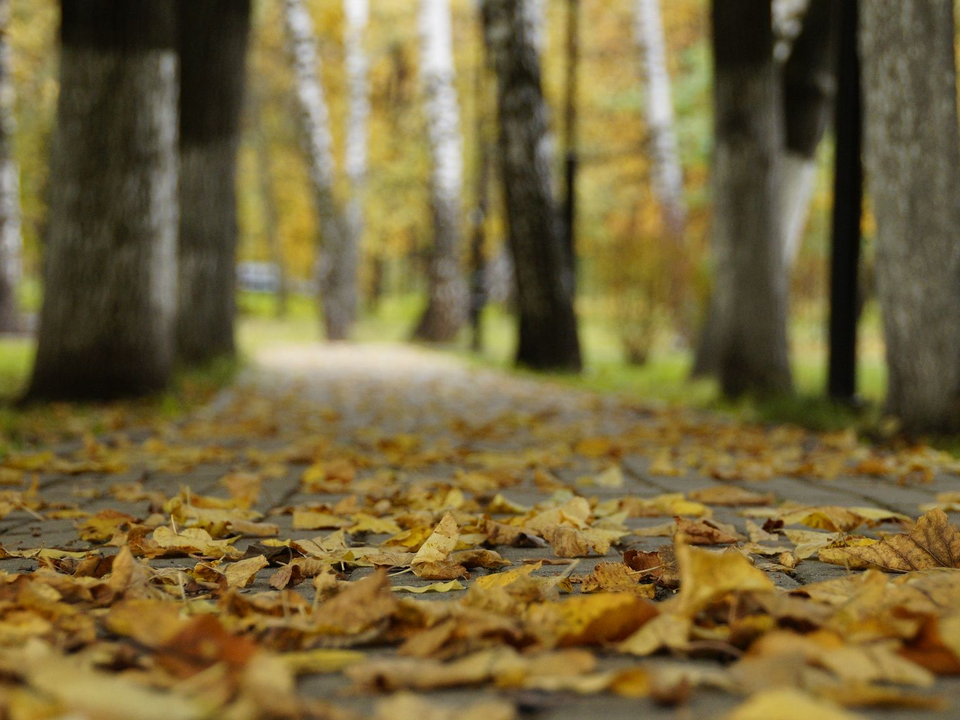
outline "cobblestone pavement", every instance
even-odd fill
[[[293,529],[291,509],[321,502],[334,506],[386,486],[471,487],[470,477],[511,476],[518,480],[497,491],[510,503],[531,507],[564,488],[601,503],[626,497],[653,498],[681,492],[686,500],[719,484],[774,496],[773,505],[757,508],[709,505],[713,520],[733,526],[745,537],[785,501],[804,506],[870,507],[915,518],[945,494],[959,489],[954,461],[923,448],[892,450],[860,446],[850,434],[815,435],[797,429],[752,427],[701,412],[673,410],[567,389],[552,383],[478,369],[452,357],[415,348],[373,346],[283,347],[262,353],[236,389],[225,392],[212,405],[173,427],[105,438],[95,446],[68,446],[57,451],[62,465],[38,462],[43,510],[11,510],[0,522],[0,544],[12,555],[40,547],[83,551],[90,546],[78,537],[77,512],[50,513],[50,507],[77,508],[85,515],[113,509],[143,520],[158,510],[158,503],[187,485],[194,494],[226,497],[223,476],[249,471],[265,478],[256,508],[280,528],[279,537],[303,541],[331,531]],[[431,697],[457,706],[493,695],[512,701],[524,716],[548,718],[719,717],[742,700],[728,693],[698,689],[688,702],[677,708],[605,694],[584,697],[533,690],[465,690],[434,692]],[[762,555],[755,558],[780,588],[789,589],[849,574],[843,566],[820,563],[814,555],[790,568]],[[301,690],[363,713],[373,713],[378,694],[355,691],[341,674],[303,677]],[[624,547],[653,552],[670,538],[629,534],[605,555],[577,559],[574,575],[587,575],[598,562],[621,559]],[[641,661],[599,651],[600,669],[645,663],[654,667],[702,667],[707,673],[723,666],[718,661],[662,656]],[[955,682],[943,680],[923,692],[945,696],[948,717],[960,712],[960,690]],[[543,547],[508,547],[500,552],[515,565],[545,557]],[[623,522],[632,532],[655,528],[673,520],[668,512],[660,517],[630,517]],[[5,573],[29,572],[38,566],[34,558],[14,556],[0,563]],[[885,718],[912,718],[925,714],[917,709],[856,711]],[[320,492],[304,478],[320,457],[326,469]],[[195,559],[152,560],[153,567],[194,567]],[[393,583],[414,586],[430,583],[407,573],[393,576]],[[271,591],[265,572],[244,593]],[[539,574],[570,573],[570,565],[545,565]],[[417,596],[417,601],[451,600],[451,594]],[[313,585],[307,581],[296,588],[312,602]],[[390,535],[370,534],[364,542],[373,545]],[[865,533],[900,531],[888,523]],[[621,470],[608,481],[598,479],[613,466]],[[393,657],[394,649],[373,647],[370,652]],[[242,538],[237,545],[242,551],[259,540]],[[349,576],[352,581],[372,571],[358,568]]]

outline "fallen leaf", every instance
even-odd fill
[[[775,499],[772,493],[761,494],[746,490],[735,485],[718,485],[688,493],[690,499],[707,505],[722,506],[765,506],[773,504]]]
[[[809,720],[814,717],[818,720],[857,720],[860,716],[848,712],[837,705],[828,701],[817,699],[803,691],[787,688],[777,688],[760,692],[750,698],[726,716],[726,720]]]
[[[443,593],[466,590],[466,587],[458,580],[453,580],[448,582],[431,584],[422,586],[392,586],[391,590],[394,592],[405,592],[417,594],[432,593]]]
[[[936,508],[920,518],[910,532],[889,536],[878,542],[863,546],[839,548],[825,557],[821,554],[822,560],[835,564],[847,564],[853,567],[872,567],[895,572],[904,572],[934,568],[960,568],[960,530],[949,521],[942,509]]]

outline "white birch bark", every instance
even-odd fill
[[[16,122],[14,113],[15,91],[12,75],[12,51],[7,39],[10,15],[10,0],[0,0],[0,270],[4,286],[0,295],[0,330],[10,331],[18,329],[20,324],[16,295],[22,276],[22,244],[19,169],[13,150],[13,142],[16,131]]]
[[[681,237],[686,223],[686,209],[683,194],[683,175],[678,154],[670,78],[667,65],[665,41],[659,0],[636,0],[635,37],[642,54],[647,87],[646,118],[655,167],[654,175],[656,191],[667,230],[673,237]]]
[[[802,29],[803,17],[809,6],[811,0],[773,0],[772,5],[773,27],[775,35],[774,55],[776,60],[781,63],[786,62],[792,52],[793,44]]]
[[[327,338],[333,340],[346,339],[355,318],[357,304],[355,255],[351,233],[335,193],[335,164],[329,112],[320,75],[320,60],[314,24],[303,0],[284,0],[284,15],[294,74],[295,90],[299,106],[302,136],[309,162],[315,202],[319,216],[323,241],[318,272],[319,289],[323,307]]]
[[[785,272],[789,275],[795,265],[800,249],[809,216],[813,193],[816,184],[817,172],[816,157],[810,157],[804,154],[787,150],[784,155],[781,167],[782,187],[781,200],[783,204],[781,219],[782,224],[781,235],[784,245],[782,257]]]
[[[416,331],[416,336],[424,340],[443,341],[452,339],[465,320],[467,311],[467,291],[461,268],[462,262],[461,197],[463,177],[463,143],[461,134],[459,102],[455,86],[451,20],[449,0],[421,0],[419,22],[421,45],[420,72],[423,87],[428,139],[432,156],[431,197],[434,225],[434,243],[429,269],[429,295],[427,308]]]
[[[542,56],[546,41],[546,20],[547,0],[529,0],[525,4],[525,10],[528,14],[531,31],[531,40],[538,54]]]
[[[352,240],[350,248],[354,256],[352,261],[356,267],[364,230],[364,203],[368,156],[368,119],[370,112],[368,73],[368,61],[364,43],[369,16],[369,0],[344,0],[346,69],[349,100],[348,121],[346,139],[345,168],[350,184],[350,196],[347,213]]]

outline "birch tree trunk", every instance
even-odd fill
[[[167,384],[171,368],[176,297],[177,173],[177,60],[175,48],[175,4],[170,0],[62,0],[60,92],[50,178],[50,223],[38,348],[28,399],[108,398],[157,391]]]
[[[515,266],[519,323],[518,363],[539,369],[581,369],[581,359],[577,325],[573,304],[574,288],[567,261],[563,232],[554,202],[546,107],[541,88],[540,64],[529,13],[529,0],[485,0],[483,7],[487,46],[497,75],[501,166],[505,195],[510,248]]]
[[[364,208],[368,150],[368,120],[370,109],[368,74],[368,62],[364,42],[369,15],[368,0],[344,0],[344,10],[346,21],[345,43],[347,80],[349,99],[349,114],[347,127],[345,169],[350,185],[350,196],[347,209],[347,217],[351,236],[349,264],[353,267],[352,273],[356,275],[361,250],[365,224],[364,219]]]
[[[323,240],[318,272],[318,281],[327,338],[331,340],[347,340],[356,317],[357,297],[356,251],[349,225],[335,194],[335,160],[333,155],[329,113],[319,72],[320,60],[313,21],[302,0],[284,0],[284,15],[293,67],[295,88],[298,102],[303,140],[310,167],[314,198],[320,222]]]
[[[235,355],[234,334],[237,230],[236,167],[245,84],[245,67],[251,16],[251,0],[180,0],[178,7],[178,46],[180,61],[180,150],[179,295],[176,334],[178,360],[188,365],[200,365],[217,357]]]
[[[461,194],[463,178],[463,144],[460,127],[459,103],[456,90],[449,0],[420,0],[420,26],[421,46],[420,73],[423,86],[427,133],[432,157],[431,194],[434,240],[428,266],[428,303],[414,334],[416,338],[436,342],[450,341],[455,338],[467,317],[467,288],[462,266],[463,236],[461,225]]]
[[[960,429],[960,167],[960,142],[956,102],[956,75],[954,53],[954,4],[924,0],[864,0],[860,7],[860,40],[865,108],[865,162],[877,225],[877,281],[884,326],[889,373],[887,407],[912,432],[946,432]]]
[[[770,3],[753,0],[713,0],[715,143],[713,167],[714,218],[713,235],[716,269],[714,316],[715,349],[722,389],[728,397],[750,392],[762,394],[790,391],[791,383],[786,326],[787,312],[787,284],[782,261],[783,245],[780,233],[780,173],[781,123],[779,84],[774,58]]]
[[[654,185],[667,231],[675,238],[682,237],[686,224],[686,209],[683,192],[683,176],[678,153],[670,78],[668,70],[663,26],[660,11],[660,0],[636,0],[635,37],[643,57],[644,73],[646,80],[646,119],[654,163]]]
[[[794,41],[791,52],[783,68],[783,106],[785,129],[784,155],[782,173],[782,236],[784,243],[784,267],[788,277],[796,261],[809,213],[810,204],[816,180],[816,153],[832,115],[836,94],[837,51],[840,4],[832,0],[811,0],[804,16],[802,29]]]
[[[10,17],[10,0],[0,0],[0,332],[14,332],[22,329],[22,321],[18,307],[17,294],[22,275],[22,244],[19,169],[13,150],[16,122],[14,112],[15,91],[12,74],[11,48],[7,39]]]

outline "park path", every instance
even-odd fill
[[[7,514],[0,522],[0,542],[9,557],[0,569],[12,574],[36,570],[38,547],[109,554],[144,537],[108,520],[114,512],[147,529],[181,518],[204,527],[203,513],[184,518],[182,504],[200,506],[203,497],[250,497],[251,506],[283,541],[303,542],[353,530],[353,546],[373,548],[424,522],[428,531],[449,510],[463,527],[483,512],[498,520],[560,507],[570,512],[587,497],[593,517],[568,539],[590,549],[573,553],[547,528],[496,548],[514,569],[538,561],[536,577],[567,576],[575,595],[601,562],[620,564],[625,549],[652,553],[671,543],[673,516],[710,517],[713,530],[738,536],[741,548],[752,540],[751,561],[784,591],[849,575],[847,568],[761,549],[786,543],[775,522],[796,507],[831,507],[816,528],[831,530],[839,508],[871,508],[869,534],[899,531],[897,513],[913,518],[957,487],[957,461],[928,448],[879,448],[862,445],[849,433],[822,435],[782,426],[752,426],[710,413],[661,407],[567,388],[557,383],[478,368],[456,357],[415,347],[388,345],[283,346],[262,351],[237,384],[193,416],[172,424],[63,449],[55,455],[8,457],[5,471],[12,484],[16,473],[40,474],[38,490],[7,493]],[[687,674],[698,688],[680,710],[607,692],[582,696],[547,691],[546,684],[502,691],[485,688],[438,688],[428,696],[461,709],[489,699],[546,718],[635,717],[639,707],[650,717],[720,717],[743,698],[708,688],[725,684],[724,664],[685,655],[644,659],[600,651],[594,674],[642,664],[663,673]],[[299,680],[300,693],[361,714],[400,717],[409,710],[386,704],[381,694],[355,691],[361,674],[308,674]],[[372,661],[395,662],[396,641],[381,633],[382,623],[332,646],[362,645]],[[209,557],[201,546],[187,558],[168,558],[145,540],[138,551],[155,573],[196,570],[198,557]],[[89,518],[103,518],[112,530],[127,533],[113,547],[78,530]],[[278,594],[269,584],[280,561],[255,574],[241,595]],[[408,572],[392,572],[391,583],[411,588],[433,586],[437,578]],[[261,538],[243,537],[233,546],[250,556],[272,552]],[[940,680],[934,688],[920,688],[920,696],[941,693],[960,708],[960,695],[952,684]],[[458,603],[462,592],[416,595],[412,602]],[[317,605],[322,586],[308,581],[295,586],[308,604]],[[373,573],[362,564],[343,576],[352,583]],[[884,710],[882,717],[917,717],[920,710]],[[658,602],[671,597],[673,591],[662,587],[655,590]],[[482,568],[471,571],[465,586],[488,573]],[[478,543],[475,526],[460,542]],[[180,505],[168,504],[182,486]],[[409,549],[397,543],[388,552]]]

